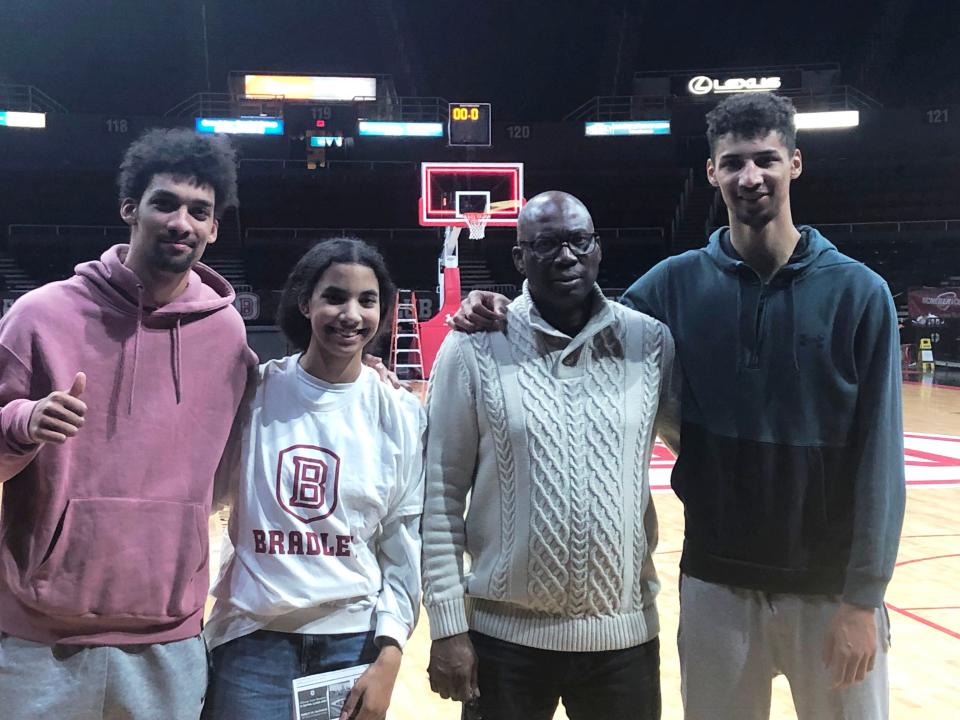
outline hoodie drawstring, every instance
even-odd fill
[[[797,346],[799,341],[797,312],[794,294],[795,275],[791,275],[788,282],[786,291],[787,295],[788,313],[791,324],[790,334],[791,340],[792,361],[794,371],[799,373],[799,367]]]
[[[173,330],[174,374],[174,378],[176,401],[178,405],[181,401],[181,350],[180,333],[181,319],[178,315]]]
[[[128,407],[128,414],[132,414],[135,396],[137,368],[138,364],[141,332],[143,321],[143,293],[144,289],[142,285],[138,283],[137,314],[137,323],[135,337],[134,358],[133,362],[131,388]]]
[[[742,315],[743,309],[743,281],[739,273],[734,273],[737,284],[737,299],[735,323],[737,336],[736,339],[736,347],[738,356],[736,364],[736,373],[739,377],[742,371],[742,367],[744,363],[742,359],[743,347]]]
[[[137,370],[138,366],[141,334],[142,334],[144,309],[143,308],[143,294],[144,290],[142,285],[138,285],[137,312],[137,323],[134,342],[134,351],[133,366],[131,376],[131,387],[128,406],[128,414],[132,414],[135,398]],[[177,404],[181,403],[182,394],[181,381],[181,340],[180,336],[181,322],[181,317],[177,315],[175,323],[171,331],[171,340],[173,356],[172,360],[173,364],[172,370]]]

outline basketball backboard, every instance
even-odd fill
[[[523,193],[523,163],[461,163],[423,162],[421,168],[421,195],[419,205],[419,223],[424,226],[467,227],[465,213],[490,213],[487,226],[504,227],[516,226],[518,214],[525,200]]]

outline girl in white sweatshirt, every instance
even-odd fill
[[[422,510],[422,438],[426,418],[415,396],[381,382],[375,372],[361,363],[362,352],[388,318],[394,290],[380,254],[355,238],[320,242],[298,261],[283,290],[278,321],[288,340],[302,352],[261,365],[250,382],[218,475],[219,493],[233,507],[220,575],[211,593],[216,601],[204,632],[211,654],[211,677],[203,718],[238,720],[267,720],[293,717],[293,678],[371,662],[345,702],[342,716],[372,720],[384,717],[398,671],[402,648],[414,628],[420,603],[420,518]]]

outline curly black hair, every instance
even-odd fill
[[[770,131],[776,131],[780,136],[788,152],[792,154],[796,146],[796,131],[794,123],[795,107],[789,98],[771,93],[742,93],[727,97],[706,115],[707,127],[707,137],[710,147],[711,158],[715,155],[718,141],[722,136],[730,134],[747,139],[754,139],[766,136]]]
[[[277,323],[292,345],[304,352],[309,347],[312,331],[310,320],[302,314],[300,307],[308,303],[322,274],[334,263],[359,264],[371,268],[376,276],[379,287],[379,331],[370,343],[386,329],[386,318],[390,316],[394,301],[395,289],[382,256],[374,247],[357,238],[348,237],[325,240],[315,245],[300,258],[289,275],[282,293],[277,314]]]
[[[213,188],[215,196],[215,216],[219,218],[228,208],[237,206],[237,162],[235,148],[225,136],[202,135],[185,128],[162,129],[155,128],[146,131],[128,147],[120,166],[117,180],[120,203],[129,198],[139,201],[154,176],[161,173],[168,173],[178,178],[188,178],[200,185],[207,185]]]

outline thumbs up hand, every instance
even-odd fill
[[[83,425],[87,406],[80,398],[85,389],[86,377],[83,372],[77,372],[69,390],[61,391],[54,391],[35,405],[28,424],[28,436],[33,443],[50,442],[61,444],[71,437],[75,436]]]

